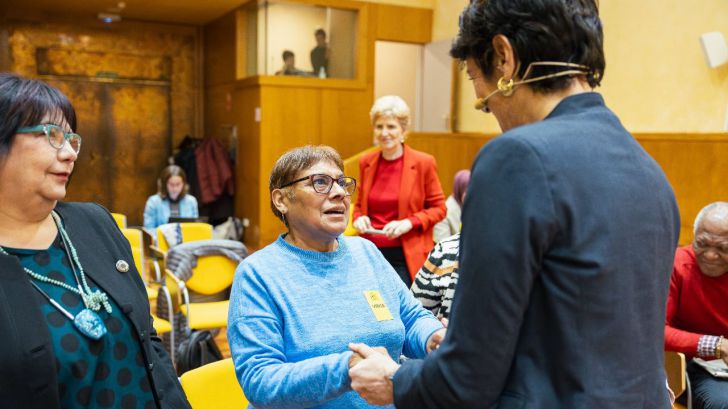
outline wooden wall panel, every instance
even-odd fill
[[[691,243],[693,236],[692,227],[694,219],[701,208],[714,201],[728,201],[728,185],[725,181],[728,170],[728,134],[685,134],[633,134],[637,140],[662,168],[674,190],[680,211],[681,219],[681,233],[679,243],[682,245]],[[495,136],[482,134],[457,134],[413,133],[406,142],[416,149],[435,155],[438,163],[438,172],[446,195],[451,193],[453,176],[456,171],[463,168],[469,168],[481,147]]]
[[[379,40],[425,44],[431,42],[432,36],[432,32],[433,10],[381,4],[375,5],[376,23],[376,39]]]
[[[260,90],[254,86],[236,89],[233,94],[233,109],[234,121],[228,122],[237,124],[237,135],[238,141],[236,167],[236,180],[235,213],[252,221],[259,221],[260,214],[266,212],[267,209],[259,206],[259,194],[261,187],[261,179],[259,175],[261,167],[260,162],[261,153],[260,144],[260,123],[256,119],[255,111],[260,105]],[[259,224],[255,222],[246,231],[245,242],[257,243],[260,236]]]
[[[237,63],[237,44],[236,40],[238,32],[237,26],[238,22],[236,11],[232,11],[205,26],[204,31],[204,48],[205,52],[204,77],[205,86],[215,85],[232,82],[236,79]]]
[[[693,237],[692,227],[694,219],[701,208],[714,201],[728,201],[728,184],[725,179],[728,174],[728,134],[639,134],[634,135],[649,154],[661,165],[673,188],[680,208],[681,220],[681,227],[680,244],[687,244],[691,242]]]

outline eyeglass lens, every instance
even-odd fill
[[[312,179],[312,183],[315,191],[319,193],[329,193],[333,185],[334,180],[331,176],[325,175],[314,175]],[[336,180],[337,184],[346,191],[348,195],[352,195],[356,187],[356,183],[354,179],[349,177],[342,177]]]
[[[47,126],[46,130],[50,143],[54,148],[58,149],[62,148],[66,140],[67,140],[72,149],[77,153],[80,151],[81,137],[74,133],[65,134],[61,128],[54,126]],[[65,136],[68,135],[68,138]]]

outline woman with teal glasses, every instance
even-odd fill
[[[130,248],[107,210],[95,203],[63,203],[67,185],[80,151],[82,138],[75,133],[76,121],[75,111],[66,97],[59,91],[40,81],[24,79],[13,74],[0,74],[0,346],[0,404],[3,408],[46,409],[75,408],[189,408],[169,359],[153,329],[144,286],[134,265]]]

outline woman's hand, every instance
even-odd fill
[[[721,338],[719,342],[720,342],[719,347],[721,351],[721,356],[724,362],[728,365],[728,340],[725,339],[727,338]]]
[[[412,222],[408,219],[401,219],[403,220],[398,220],[387,223],[382,229],[387,237],[392,239],[397,238],[410,231],[413,227]]]
[[[440,345],[444,339],[446,334],[446,328],[441,328],[443,329],[438,330],[431,335],[428,340],[426,344],[426,350],[428,353],[434,351],[432,350],[438,349]]]
[[[369,217],[365,215],[358,217],[353,223],[353,227],[359,231],[361,233],[365,233],[370,230],[372,229],[372,227],[371,222]]]

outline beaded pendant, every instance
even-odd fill
[[[107,329],[99,315],[90,309],[84,309],[73,318],[73,324],[83,335],[94,340],[98,340],[107,333]]]

